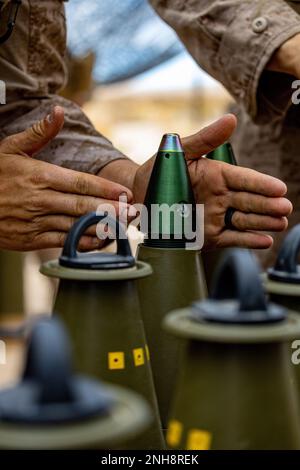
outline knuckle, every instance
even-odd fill
[[[267,214],[268,212],[272,213],[275,208],[274,206],[269,204],[269,202],[267,198],[263,198],[261,201],[260,213],[261,212],[263,214]]]
[[[31,222],[29,222],[31,225],[31,230],[38,233],[43,232],[43,231],[45,228],[44,220],[43,217],[36,216]]]
[[[78,217],[72,217],[68,216],[67,218],[62,219],[61,223],[60,224],[59,229],[63,230],[64,231],[68,232],[73,228],[74,224],[78,221]],[[88,230],[85,232],[88,232],[89,228]]]
[[[18,140],[17,135],[10,135],[12,136],[8,136],[1,140],[0,147],[0,149],[3,148],[4,152],[8,152],[12,149],[18,149]]]
[[[76,192],[81,194],[86,195],[88,194],[89,186],[88,182],[86,177],[82,175],[77,175],[75,181],[75,190]]]
[[[66,228],[68,231],[72,229],[73,225],[78,221],[78,218],[74,217],[70,217],[67,222],[66,224]]]
[[[48,173],[46,170],[39,168],[41,167],[36,167],[32,173],[31,176],[31,183],[35,186],[45,186],[48,182]]]
[[[249,198],[245,195],[243,195],[243,202],[244,212],[250,213],[251,211],[252,213],[252,203],[251,198]]]
[[[38,214],[43,211],[45,207],[44,206],[41,200],[41,198],[40,194],[36,191],[30,191],[26,199],[25,205],[27,212]]]
[[[61,231],[58,235],[58,245],[59,247],[63,247],[66,239],[66,234],[62,232]]]
[[[38,238],[38,234],[35,229],[32,221],[26,221],[23,225],[21,230],[16,230],[16,235],[18,239],[22,238],[22,247],[24,247],[24,251],[28,251],[29,250],[36,245]]]
[[[33,140],[39,140],[44,137],[44,130],[43,121],[40,121],[36,123],[30,128],[30,133]]]
[[[242,214],[237,211],[233,214],[232,218],[232,222],[233,226],[237,228],[238,229],[242,228]]]
[[[75,202],[74,207],[74,211],[77,216],[80,216],[86,213],[87,211],[86,204],[84,198],[80,197],[78,197]]]
[[[216,210],[218,214],[224,213],[224,212],[227,208],[229,204],[228,203],[228,198],[224,196],[220,196],[222,197],[216,197],[214,202],[215,204]]]

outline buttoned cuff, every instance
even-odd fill
[[[291,85],[294,78],[286,74],[265,71],[266,66],[273,54],[282,44],[295,35],[300,32],[300,16],[284,2],[265,2],[259,13],[259,17],[254,15],[255,6],[242,9],[229,26],[222,38],[218,54],[220,65],[226,75],[224,81],[228,83],[228,88],[238,103],[244,107],[249,115],[257,122],[264,122],[283,115],[291,103],[291,96],[293,91]]]

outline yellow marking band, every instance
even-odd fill
[[[134,362],[135,366],[139,366],[144,365],[145,361],[144,356],[144,352],[143,348],[137,348],[133,350],[133,354]]]
[[[196,429],[191,429],[188,434],[187,441],[187,445],[186,450],[209,450],[211,445],[212,437],[211,433],[209,432]]]
[[[181,438],[182,434],[182,429],[183,429],[182,425],[179,421],[175,420],[171,420],[169,423],[167,434],[166,438],[168,446],[173,447],[177,447],[180,443]]]
[[[108,355],[108,367],[110,370],[119,369],[124,369],[125,367],[125,359],[124,352],[109,352]]]
[[[145,345],[146,357],[149,362],[150,360],[150,355],[148,345]]]

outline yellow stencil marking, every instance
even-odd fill
[[[110,370],[117,369],[124,369],[125,367],[125,359],[124,352],[109,352],[108,355],[108,367]]]
[[[187,445],[186,450],[209,450],[211,445],[212,437],[211,433],[210,433],[206,431],[195,429],[191,429],[188,434],[187,441]]]
[[[150,360],[150,355],[148,345],[145,345],[146,357],[149,362]]]
[[[166,438],[168,446],[173,447],[175,447],[179,445],[181,439],[182,431],[183,428],[181,423],[176,420],[172,420],[169,422],[167,434]]]
[[[135,348],[137,349],[133,349],[133,353],[134,361],[135,366],[140,366],[144,364],[145,362],[144,356],[144,352],[143,348]]]

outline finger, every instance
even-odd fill
[[[72,228],[74,224],[78,221],[78,218],[73,217],[69,217],[61,215],[50,215],[42,218],[36,222],[41,233],[44,232],[49,232],[51,231],[68,233]],[[89,227],[85,232],[85,235],[92,237],[97,237],[97,233],[102,233],[106,235],[104,236],[110,235],[114,238],[113,231],[106,225],[100,223]]]
[[[90,237],[89,236],[90,240],[87,239],[82,242],[81,243],[81,239],[77,248],[79,252],[87,252],[97,250],[101,250],[108,245],[114,241],[115,240],[108,237],[102,240],[97,238]]]
[[[233,215],[232,219],[232,223],[235,228],[241,231],[251,230],[252,231],[261,231],[278,232],[286,230],[288,226],[288,221],[286,217],[275,217],[265,216],[253,214],[246,214],[237,210]]]
[[[64,246],[66,240],[67,234],[63,232],[56,232],[46,232],[40,235],[35,239],[34,243],[35,249],[61,248]],[[78,250],[83,251],[90,251],[95,250],[100,248],[104,245],[105,241],[101,240],[96,237],[92,237],[84,235],[83,234],[78,245]]]
[[[66,193],[78,194],[88,196],[101,197],[101,198],[118,200],[120,195],[124,194],[129,202],[131,202],[133,198],[132,192],[124,186],[101,177],[68,169],[67,169],[46,163],[45,162],[43,172],[40,176],[41,183],[50,189]]]
[[[278,179],[268,175],[263,174],[254,170],[247,168],[238,167],[224,163],[216,162],[210,162],[213,163],[217,163],[222,166],[223,176],[229,189],[236,191],[246,191],[271,197],[281,197],[285,195],[287,191],[286,185]]]
[[[44,216],[37,220],[36,221],[38,228],[41,232],[47,232],[52,231],[63,232],[68,233],[76,222],[79,220],[75,217],[70,217],[62,215],[47,215],[49,216]],[[93,236],[96,237],[96,225],[94,225],[85,230],[85,235]]]
[[[273,243],[273,238],[269,235],[251,232],[241,232],[237,231],[225,230],[220,236],[218,243],[218,247],[237,247],[253,249],[266,249],[271,247]]]
[[[232,114],[228,114],[201,130],[197,133],[188,137],[183,138],[182,142],[186,157],[190,159],[197,158],[213,150],[228,140],[237,126],[237,118]]]
[[[49,115],[21,133],[10,136],[1,141],[0,146],[1,152],[11,154],[20,154],[32,156],[43,148],[47,144],[58,134],[62,127],[64,122],[64,109],[58,106],[55,106]]]
[[[90,212],[96,211],[103,212],[107,212],[115,217],[125,210],[129,211],[131,205],[123,203],[119,204],[119,202],[115,201],[98,198],[96,198],[89,196],[65,195],[59,193],[55,194],[52,190],[44,193],[43,198],[40,202],[40,205],[43,209],[43,214],[61,214],[77,218]]]
[[[283,198],[267,197],[244,192],[232,192],[229,196],[229,205],[234,208],[242,212],[248,213],[261,214],[277,217],[284,217],[289,216],[292,210],[292,206],[289,200]]]
[[[102,240],[96,237],[86,236],[85,236],[80,239],[77,249],[81,252],[85,252],[102,249],[110,240],[109,238],[105,239]]]

